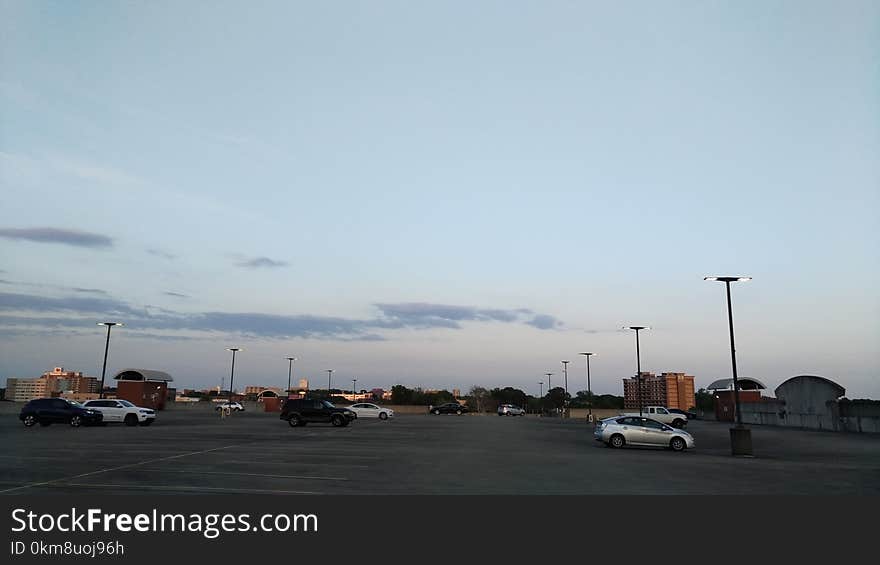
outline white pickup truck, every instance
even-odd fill
[[[675,413],[670,413],[665,407],[657,406],[646,406],[642,408],[642,416],[653,419],[671,426],[678,429],[684,429],[687,424],[687,417],[683,415]],[[639,416],[639,412],[628,412],[620,414],[623,416]]]

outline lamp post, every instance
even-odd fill
[[[568,396],[567,373],[567,366],[570,361],[566,360],[561,361],[563,366],[564,384],[564,393],[563,403],[564,415],[567,419],[568,415]]]
[[[329,369],[325,371],[328,373],[328,389],[327,387],[328,395],[328,399],[330,398],[331,394],[330,395],[331,383],[331,376],[334,371],[333,369]]]
[[[641,375],[640,362],[640,352],[639,331],[650,329],[648,326],[628,326],[623,329],[627,329],[634,330],[636,337],[637,361],[637,375],[638,399],[640,418],[642,415],[643,408],[642,397]]]
[[[591,422],[593,421],[592,412],[592,398],[590,376],[590,357],[596,354],[592,352],[583,352],[578,354],[586,357],[586,365],[588,388],[588,421]]]
[[[734,332],[730,286],[730,282],[743,282],[751,280],[751,277],[741,276],[708,276],[703,279],[709,281],[724,282],[726,289],[730,344],[734,392],[736,426],[730,429],[732,455],[752,455],[752,446],[750,429],[743,427],[740,406],[739,389],[735,350]]]
[[[549,372],[544,375],[547,376],[548,391],[548,395],[550,395],[552,391],[551,378],[553,374],[552,372]],[[546,404],[542,402],[542,409],[543,411],[544,404]]]
[[[104,385],[109,346],[110,334],[112,326],[122,326],[125,324],[118,322],[100,322],[96,325],[102,326],[106,326],[107,330],[103,363],[101,382],[101,388],[99,392],[99,398],[104,398]]]
[[[231,370],[230,381],[230,385],[229,402],[231,403],[233,399],[233,395],[234,387],[233,388],[234,378],[235,356],[237,352],[243,350],[240,348],[227,348],[227,350],[232,352]]]
[[[357,380],[358,379],[354,378],[352,379],[353,385],[352,391],[353,395],[353,401],[355,400],[354,395],[356,395],[356,388],[355,388]]]
[[[288,382],[287,393],[287,397],[289,398],[291,391],[292,367],[295,360],[299,359],[295,357],[288,357],[286,358],[289,362]]]
[[[543,399],[543,382],[538,382],[539,386],[539,398]]]

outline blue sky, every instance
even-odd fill
[[[875,2],[496,2],[176,3],[3,2],[0,22],[0,205],[0,377],[32,376],[57,365],[97,374],[103,352],[103,334],[94,321],[110,317],[128,323],[113,335],[110,370],[134,365],[169,371],[181,386],[214,386],[228,372],[227,346],[240,345],[236,383],[286,384],[287,354],[300,356],[297,372],[323,383],[323,369],[334,368],[338,384],[452,387],[515,385],[537,393],[539,376],[571,358],[570,390],[586,388],[578,351],[596,350],[594,389],[620,394],[620,379],[635,372],[634,338],[618,328],[636,322],[654,327],[642,340],[643,369],[694,373],[700,386],[730,374],[723,286],[701,281],[705,274],[749,274],[756,279],[733,289],[740,371],[774,386],[795,374],[820,374],[841,382],[850,397],[880,397],[880,324],[878,320],[880,172],[880,9]]]

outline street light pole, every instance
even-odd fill
[[[751,277],[735,276],[712,276],[703,278],[707,281],[725,282],[728,317],[731,357],[734,391],[736,427],[731,429],[732,455],[752,455],[751,437],[750,430],[743,427],[740,405],[739,390],[735,348],[734,331],[730,285],[731,282],[743,282],[751,280]]]
[[[107,361],[109,348],[109,344],[111,329],[114,326],[123,326],[124,324],[117,322],[100,322],[96,325],[102,325],[107,327],[104,357],[103,362],[101,382],[101,388],[99,392],[99,398],[104,398],[104,385]]]
[[[641,381],[642,381],[640,365],[640,348],[639,331],[651,328],[644,326],[630,326],[623,329],[630,329],[635,331],[636,338],[637,360],[637,375],[638,399],[640,418],[643,414],[642,391]]]
[[[586,360],[586,365],[588,388],[588,421],[591,422],[593,421],[592,414],[592,397],[590,377],[590,357],[596,354],[592,352],[583,352],[579,354],[585,356]]]
[[[229,402],[231,403],[233,400],[233,396],[234,386],[233,388],[234,378],[235,356],[237,352],[243,350],[240,348],[227,348],[227,350],[232,352],[231,372],[230,379],[230,385]]]
[[[563,404],[564,416],[568,418],[568,410],[567,412],[568,404],[568,395],[567,372],[567,366],[570,361],[566,360],[561,361],[563,366],[564,384],[564,393]]]
[[[326,370],[327,374],[328,372],[328,389],[327,387],[328,395],[328,399],[330,398],[331,394],[330,395],[331,385],[331,376],[334,371],[333,369]]]
[[[295,357],[288,357],[286,358],[289,362],[288,383],[287,391],[287,397],[289,398],[291,391],[291,385],[293,360],[294,361],[298,359]]]
[[[552,372],[549,372],[544,375],[547,376],[548,382],[547,380],[548,388],[548,395],[550,395],[552,391],[551,378],[553,374]],[[542,402],[542,411],[543,413],[544,404],[546,404]]]
[[[357,379],[355,378],[352,379],[353,385],[352,391],[353,395],[356,395],[356,385]],[[354,398],[353,399],[354,401]]]

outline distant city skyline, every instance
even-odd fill
[[[227,347],[237,347],[235,383],[287,386],[289,356],[297,356],[292,378],[325,387],[327,368],[338,385],[456,388],[514,386],[535,395],[546,372],[561,373],[560,360],[569,359],[569,392],[587,389],[582,351],[590,351],[593,391],[622,394],[622,379],[636,374],[634,337],[622,325],[651,325],[641,336],[641,370],[694,374],[697,388],[731,375],[726,307],[722,286],[702,281],[705,275],[748,275],[755,278],[732,289],[738,370],[772,388],[795,375],[816,374],[842,384],[850,398],[880,397],[880,228],[880,88],[875,67],[880,6],[875,2],[600,3],[392,3],[380,1],[363,4],[221,4],[209,10],[185,3],[105,3],[3,2],[0,21],[0,378],[36,376],[59,365],[100,377],[106,332],[95,323],[113,319],[127,324],[111,333],[107,374],[129,367],[160,369],[193,389],[214,387],[230,375]]]

